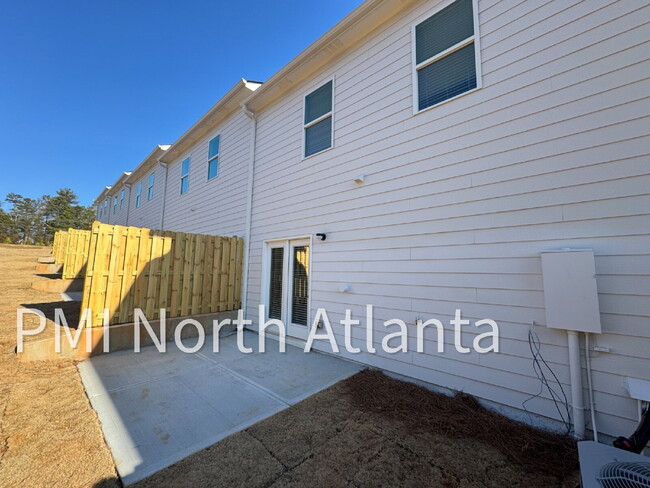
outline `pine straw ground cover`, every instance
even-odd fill
[[[507,419],[483,408],[473,398],[466,395],[447,397],[412,384],[392,379],[376,371],[366,370],[194,455],[189,457],[137,484],[135,488],[191,486],[196,487],[346,487],[521,488],[574,488],[578,483],[576,443],[565,437],[547,433]]]

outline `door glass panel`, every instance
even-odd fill
[[[284,248],[271,248],[271,261],[269,295],[269,318],[282,320],[282,299],[284,260]]]
[[[292,275],[291,316],[291,323],[302,325],[307,325],[308,310],[309,272],[309,246],[295,246],[293,249],[293,271]]]

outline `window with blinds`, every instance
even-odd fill
[[[309,94],[305,97],[304,108],[304,158],[313,155],[332,147],[332,133],[333,127],[332,123],[333,109],[333,82],[330,81]]]
[[[220,137],[219,135],[209,141],[208,160],[208,181],[218,176],[219,159],[220,145]]]
[[[303,325],[307,326],[308,314],[309,282],[309,246],[295,246],[293,250],[292,287],[292,297],[291,323]]]
[[[268,312],[269,318],[282,320],[283,284],[284,260],[284,247],[271,248],[270,278],[269,283],[269,310]]]
[[[415,26],[415,64],[417,91],[417,110],[419,111],[460,95],[478,87],[476,38],[474,22],[473,0],[457,0],[419,24]]]

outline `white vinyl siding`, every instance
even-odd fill
[[[333,131],[333,81],[330,80],[314,91],[305,97],[304,106],[304,157],[308,157],[319,153],[332,147]]]
[[[635,430],[637,409],[625,390],[624,376],[646,378],[650,367],[650,280],[650,172],[647,165],[650,143],[650,92],[648,50],[650,8],[635,1],[549,2],[531,8],[529,1],[480,2],[480,50],[483,88],[413,116],[413,27],[441,10],[446,4],[428,0],[396,17],[286,96],[257,113],[258,123],[247,314],[255,318],[262,291],[264,242],[290,236],[328,232],[328,241],[313,243],[311,273],[311,313],[324,306],[342,345],[341,328],[336,326],[348,307],[356,318],[363,318],[366,303],[375,304],[375,344],[379,344],[388,331],[381,322],[395,317],[406,320],[413,340],[415,318],[437,318],[445,322],[445,354],[436,353],[435,333],[425,335],[426,354],[357,354],[352,359],[445,387],[462,390],[521,414],[522,403],[538,391],[527,341],[531,321],[542,342],[542,354],[568,391],[569,376],[565,333],[545,327],[540,251],[569,247],[594,249],[603,333],[594,339],[611,353],[592,353],[593,378],[600,431],[611,436]],[[306,164],[302,140],[296,130],[304,120],[304,96],[336,76],[336,146]],[[455,353],[449,320],[458,307],[471,322],[488,317],[499,322],[501,336],[501,354]],[[530,410],[546,419],[558,419],[552,400],[546,393],[527,403]],[[464,346],[470,343],[479,331],[472,325],[461,335]],[[363,348],[365,330],[355,327],[353,343]],[[352,183],[357,174],[368,175],[363,186]],[[343,283],[351,284],[350,293],[338,292]]]
[[[479,28],[475,23],[473,0],[456,0],[431,16],[413,27],[414,48],[414,89],[415,112],[421,111],[472,90],[480,86],[480,66],[476,32]]]
[[[251,120],[238,110],[208,134],[196,141],[191,147],[168,166],[168,182],[165,205],[164,228],[168,230],[216,235],[243,235],[245,231],[247,184],[248,169],[250,156]],[[214,184],[214,180],[208,180],[208,167],[209,143],[219,134],[219,184]],[[178,187],[182,169],[182,161],[189,157],[194,162],[202,160],[203,164],[193,164],[191,168],[191,192],[181,195]]]
[[[210,140],[208,147],[208,180],[212,179],[218,176],[219,160],[220,137],[219,135],[214,138]]]

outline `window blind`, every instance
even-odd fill
[[[269,292],[269,310],[268,312],[269,318],[282,320],[282,298],[283,278],[284,248],[272,248],[271,251],[270,275]]]

